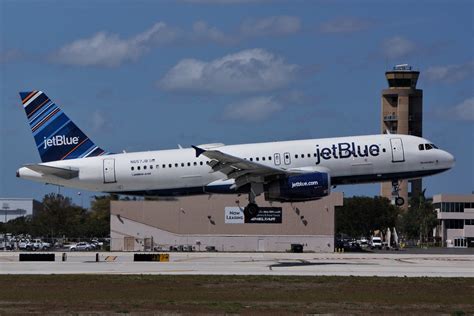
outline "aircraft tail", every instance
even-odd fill
[[[107,154],[104,150],[95,145],[68,117],[46,94],[41,91],[32,91],[28,92],[19,92],[38,151],[43,162],[97,156]]]

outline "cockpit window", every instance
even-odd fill
[[[419,150],[424,150],[424,144],[419,144],[418,146]]]
[[[438,147],[436,145],[432,144],[430,144],[433,148],[438,149]]]
[[[434,148],[430,145],[432,144],[425,144],[425,149],[428,150],[432,149]]]

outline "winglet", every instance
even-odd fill
[[[207,150],[205,150],[203,149],[193,145],[192,148],[194,148],[196,151],[196,157],[198,157],[203,153]]]

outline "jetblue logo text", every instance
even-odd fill
[[[316,181],[300,182],[302,181],[298,182],[293,182],[291,183],[291,187],[292,189],[296,187],[314,186],[318,186],[320,182]]]
[[[79,142],[79,137],[67,137],[64,135],[57,135],[47,139],[46,138],[45,136],[44,141],[44,149],[46,149],[49,147],[53,146],[72,145],[77,145]]]
[[[316,164],[320,164],[321,160],[338,159],[342,158],[359,157],[378,156],[380,153],[380,148],[377,144],[367,145],[357,145],[353,142],[351,143],[342,143],[334,144],[330,147],[319,148],[319,145],[316,145],[316,157],[317,159]]]

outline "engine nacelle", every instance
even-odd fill
[[[314,173],[308,173],[297,175],[287,177],[270,183],[265,186],[265,199],[268,201],[291,202],[314,200],[322,198],[330,194],[330,177],[329,173],[323,172],[316,172]]]

